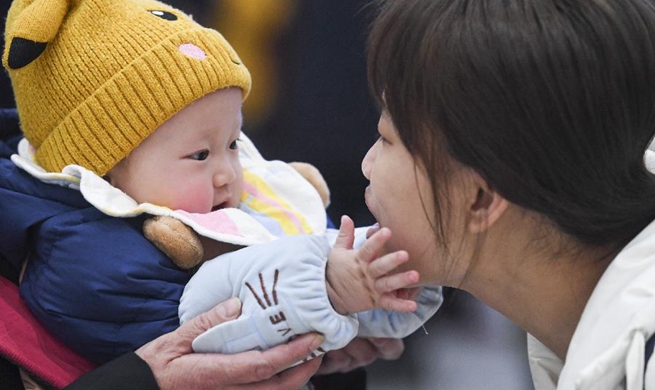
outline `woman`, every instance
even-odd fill
[[[369,78],[372,90],[383,110],[379,124],[380,137],[363,160],[363,173],[371,181],[366,193],[367,205],[381,225],[394,231],[388,250],[407,249],[411,257],[407,266],[419,271],[422,285],[446,285],[466,290],[529,332],[529,354],[535,389],[643,389],[655,389],[655,369],[645,369],[645,343],[655,331],[655,223],[655,177],[646,168],[643,158],[655,130],[655,7],[648,0],[383,0],[369,38]]]

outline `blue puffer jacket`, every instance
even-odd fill
[[[166,256],[144,238],[141,229],[143,218],[119,219],[106,216],[85,201],[78,191],[40,182],[16,167],[9,159],[9,154],[15,152],[12,143],[0,141],[0,259],[19,269],[25,258],[29,259],[24,278],[20,287],[21,295],[37,318],[55,335],[83,356],[97,363],[102,363],[114,358],[174,329],[179,325],[178,304],[189,275],[175,266]]]

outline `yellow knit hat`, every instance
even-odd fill
[[[193,101],[213,91],[229,87],[241,87],[244,100],[251,88],[250,74],[228,42],[215,30],[204,28],[183,13],[160,2],[149,0],[14,0],[7,17],[3,63],[11,78],[22,128],[25,136],[36,149],[36,162],[49,172],[59,172],[65,165],[78,164],[102,176],[127,155],[161,124]]]

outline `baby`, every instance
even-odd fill
[[[250,90],[250,75],[228,42],[214,30],[203,28],[181,12],[153,0],[73,0],[69,3],[51,0],[14,1],[8,14],[3,63],[10,75],[25,138],[11,161],[0,160],[0,208],[2,212],[0,254],[18,268],[25,266],[20,292],[32,312],[50,331],[86,358],[100,364],[174,329],[183,321],[206,309],[207,302],[239,295],[243,302],[242,322],[212,329],[194,342],[195,350],[229,352],[274,346],[304,332],[317,331],[327,336],[320,352],[341,347],[366,328],[372,336],[402,337],[415,329],[437,310],[441,302],[440,290],[424,290],[415,302],[402,290],[419,279],[415,271],[389,274],[408,257],[403,251],[378,256],[391,232],[383,230],[364,241],[362,228],[355,240],[353,222],[345,218],[340,232],[326,230],[323,206],[314,189],[286,164],[264,161],[242,132],[241,104]],[[235,246],[253,245],[221,256],[201,267],[179,303],[190,277],[141,234],[143,222],[153,214],[176,217],[204,236]],[[380,307],[407,312],[402,314],[373,309],[356,318],[353,313]],[[226,245],[221,252],[237,249]]]
[[[180,318],[183,323],[231,296],[239,296],[244,303],[242,316],[238,320],[218,326],[194,341],[194,350],[202,352],[236,353],[256,348],[266,349],[306,332],[319,331],[327,337],[319,352],[340,348],[357,335],[357,317],[347,315],[380,307],[405,312],[416,311],[416,302],[399,297],[402,288],[417,281],[418,274],[410,271],[396,275],[387,276],[395,267],[408,259],[404,251],[375,258],[390,235],[386,230],[377,233],[369,240],[362,242],[359,250],[353,252],[354,232],[352,221],[344,216],[338,239],[334,230],[326,232],[326,237],[304,235],[256,245],[218,258],[203,265],[186,286],[180,305]],[[151,203],[190,213],[219,215],[218,210],[239,207],[244,187],[244,178],[239,156],[241,142],[241,89],[228,88],[205,95],[182,110],[162,125],[105,175],[108,182],[123,191],[140,204]],[[404,322],[392,312],[367,324],[377,330],[365,335],[402,337],[423,323],[413,316]],[[226,252],[236,248],[225,245],[221,249]],[[330,241],[335,242],[334,250],[330,250]],[[430,311],[422,307],[421,316]],[[173,187],[169,183],[185,183]],[[325,271],[326,259],[330,266]]]

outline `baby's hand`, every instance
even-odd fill
[[[419,281],[419,272],[412,270],[395,274],[388,274],[400,265],[408,261],[408,254],[404,251],[398,251],[380,256],[383,246],[391,236],[391,231],[387,228],[382,228],[371,235],[359,249],[353,249],[354,237],[354,222],[348,217],[343,215],[338,237],[328,259],[327,268],[327,285],[328,295],[333,306],[337,312],[344,315],[379,308],[404,312],[416,310],[417,304],[410,298],[415,294],[408,293],[407,287]]]

